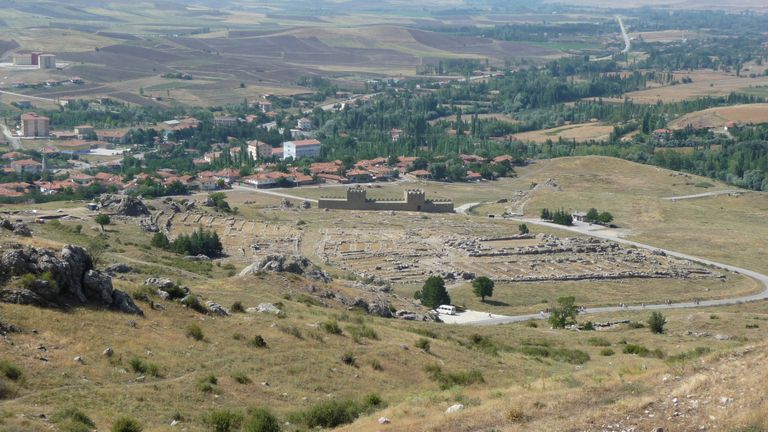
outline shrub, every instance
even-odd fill
[[[470,335],[470,347],[476,349],[485,353],[489,355],[496,356],[498,355],[499,348],[493,340],[488,337],[477,334]]]
[[[237,382],[241,384],[250,384],[252,381],[248,375],[244,372],[236,372],[232,374],[232,378]]]
[[[613,349],[609,348],[603,348],[600,352],[601,355],[604,356],[611,356],[615,354],[615,352]]]
[[[759,325],[757,324],[747,324],[746,327],[748,329],[755,329],[759,328]]]
[[[51,420],[56,423],[68,423],[67,428],[72,431],[77,430],[78,424],[82,426],[81,430],[92,430],[96,426],[92,419],[91,419],[82,411],[76,408],[66,408],[55,412],[51,417]]]
[[[628,327],[631,329],[640,329],[645,327],[645,325],[643,323],[634,321],[628,324]]]
[[[594,331],[595,329],[594,325],[591,321],[587,321],[581,328],[581,330],[586,331]]]
[[[468,385],[485,382],[481,372],[475,370],[453,373],[445,373],[439,365],[434,364],[425,366],[425,371],[429,376],[432,379],[440,385],[441,390],[445,390],[458,385]]]
[[[243,420],[243,415],[239,413],[227,410],[213,410],[204,417],[203,421],[212,432],[229,432],[238,430]]]
[[[527,321],[525,325],[530,328],[538,328],[538,324],[536,322],[532,321]]]
[[[347,328],[348,332],[352,335],[353,339],[357,342],[362,338],[366,338],[376,340],[378,340],[378,335],[374,329],[365,325],[366,324],[362,324],[358,326],[351,326]]]
[[[632,354],[637,355],[641,357],[653,357],[661,359],[665,356],[663,352],[658,349],[652,350],[652,351],[643,346],[634,344],[626,344],[623,349],[623,353],[628,354]]]
[[[698,347],[692,350],[675,355],[668,357],[667,362],[677,362],[695,359],[703,355],[711,352],[711,348],[701,346],[703,347]]]
[[[19,379],[22,375],[22,370],[18,366],[11,362],[7,360],[0,360],[0,373],[9,379],[15,381]]]
[[[325,321],[321,326],[324,331],[330,334],[338,335],[342,334],[342,330],[336,321]]]
[[[131,368],[135,373],[139,373],[148,375],[156,377],[160,377],[159,368],[155,364],[147,362],[144,360],[137,357],[133,357],[129,359],[129,364]]]
[[[386,405],[380,395],[376,393],[369,393],[364,397],[363,402],[363,406],[367,409],[378,409],[382,408]]]
[[[199,390],[205,393],[214,393],[218,390],[217,387],[218,379],[213,374],[209,374],[201,379],[198,383],[197,386]]]
[[[231,309],[231,311],[235,313],[243,313],[245,312],[245,308],[242,302],[240,301],[236,301],[232,304]]]
[[[167,288],[163,289],[163,291],[167,292],[169,296],[169,299],[173,300],[180,299],[184,298],[188,294],[180,285],[174,284]]]
[[[522,409],[518,407],[512,407],[507,410],[506,416],[507,420],[513,423],[519,423],[528,420],[528,417]]]
[[[262,408],[256,408],[250,411],[249,417],[244,426],[243,432],[279,432],[281,429],[278,421],[274,414],[271,413],[268,409]]]
[[[300,329],[298,327],[294,326],[290,326],[286,327],[282,326],[278,326],[278,329],[284,333],[291,335],[298,339],[303,339],[303,336]]]
[[[242,334],[238,332],[237,332],[233,334],[233,339],[238,341],[246,339],[244,338],[246,337]]]
[[[293,414],[290,418],[291,422],[304,424],[310,428],[315,428],[319,427],[326,428],[334,428],[341,425],[351,423],[362,413],[363,409],[362,405],[352,400],[346,399],[342,400],[334,400],[321,403],[310,408],[305,411]]]
[[[0,379],[0,400],[13,398],[16,394],[16,389],[14,385],[10,382],[4,379]]]
[[[267,343],[264,338],[260,335],[255,335],[253,339],[249,342],[250,345],[257,348],[265,348],[267,347]]]
[[[598,337],[592,337],[588,339],[587,338],[587,343],[592,346],[605,347],[607,347],[611,345],[609,341],[604,338]]]
[[[208,310],[200,301],[198,297],[190,294],[185,297],[181,302],[181,304],[188,308],[189,308],[203,314],[207,314]]]
[[[648,324],[650,329],[652,333],[657,334],[662,334],[664,331],[664,327],[666,323],[666,319],[661,312],[656,311],[652,312],[648,320]]]
[[[430,352],[430,341],[425,338],[421,338],[416,341],[415,346],[420,349],[421,349],[426,352]]]
[[[341,361],[345,364],[351,366],[356,366],[356,358],[353,353],[349,352],[345,352],[341,357]]]
[[[37,275],[30,273],[24,274],[20,279],[23,287],[27,289],[33,288],[36,283],[40,282],[44,282],[48,284],[51,288],[56,289],[57,283],[53,276],[51,272],[47,271],[39,275]]]
[[[142,432],[143,428],[138,421],[127,417],[121,417],[113,423],[111,431],[114,432]]]
[[[191,338],[197,341],[200,341],[204,339],[204,335],[202,330],[200,326],[196,324],[190,324],[186,329],[186,336]]]
[[[383,370],[383,366],[381,364],[378,359],[374,359],[371,361],[371,365],[372,369],[379,371],[381,371]]]

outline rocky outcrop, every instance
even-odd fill
[[[126,216],[136,217],[139,216],[149,216],[150,212],[142,200],[126,195],[103,194],[98,198],[98,202],[100,209],[105,209],[111,213]]]
[[[14,223],[9,220],[0,218],[0,228],[10,231],[17,235],[24,237],[31,237],[32,235],[31,230],[27,226],[27,225],[21,222]]]
[[[320,281],[327,283],[331,281],[330,276],[315,265],[307,258],[299,255],[290,255],[285,254],[281,255],[270,255],[261,260],[260,262],[251,264],[240,272],[240,277],[259,272],[291,273],[299,275],[309,279]]]
[[[96,304],[127,313],[143,315],[142,310],[136,306],[129,295],[113,288],[111,278],[108,274],[93,270],[93,262],[86,250],[79,246],[67,245],[57,254],[53,250],[17,245],[2,248],[5,250],[0,256],[0,278],[3,286],[0,290],[0,301],[22,304],[30,304],[46,307],[61,307],[84,304]]]

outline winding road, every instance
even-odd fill
[[[764,286],[764,290],[755,294],[725,299],[703,300],[699,302],[688,302],[636,305],[600,307],[588,308],[582,311],[581,315],[613,312],[630,311],[661,310],[732,305],[763,300],[768,300],[768,275],[735,266],[661,248],[621,238],[597,225],[579,224],[572,226],[564,226],[532,218],[510,217],[503,220],[542,226],[574,232],[616,242],[624,245],[631,246],[651,251],[663,252],[668,255],[747,276],[756,280]],[[506,316],[476,320],[464,324],[477,325],[493,325],[547,319],[548,314],[538,314]],[[481,203],[470,203],[457,207],[457,211],[462,208],[461,213]]]

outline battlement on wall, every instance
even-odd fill
[[[453,205],[452,201],[446,200],[426,200],[426,194],[423,190],[415,189],[411,189],[404,191],[403,200],[389,199],[371,199],[367,198],[367,191],[359,186],[347,188],[346,199],[340,198],[321,198],[319,201],[319,208],[336,209],[344,210],[395,211],[432,212],[436,213],[441,212],[453,212]]]

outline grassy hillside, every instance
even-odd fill
[[[488,327],[462,326],[377,318],[318,294],[328,291],[355,297],[362,294],[346,272],[324,265],[335,278],[329,285],[290,274],[235,275],[244,263],[237,255],[199,263],[153,247],[134,223],[116,219],[102,235],[80,203],[54,203],[36,206],[40,213],[67,214],[61,224],[33,225],[34,237],[21,238],[1,230],[0,247],[19,242],[56,249],[69,242],[85,245],[99,257],[98,268],[118,261],[131,265],[135,271],[114,277],[114,287],[137,294],[148,293],[142,284],[147,277],[167,277],[189,287],[193,293],[228,307],[238,301],[246,308],[268,302],[280,306],[282,314],[234,313],[228,317],[204,315],[151,294],[139,303],[147,316],[140,318],[86,307],[63,311],[0,303],[0,321],[20,327],[24,332],[6,334],[0,360],[0,431],[76,431],[70,421],[52,421],[66,408],[78,407],[94,421],[96,430],[109,430],[118,413],[139,420],[145,431],[214,430],[206,419],[217,409],[243,413],[254,407],[269,407],[287,431],[310,429],[309,409],[325,402],[349,399],[362,403],[374,392],[383,401],[358,409],[359,418],[339,430],[445,431],[604,430],[610,425],[641,430],[766,430],[766,402],[759,389],[768,384],[760,371],[768,353],[763,327],[768,326],[768,304],[760,303],[709,309],[664,312],[668,322],[665,334],[653,335],[646,326],[621,324],[601,331],[552,330],[543,322]],[[766,216],[766,196],[761,194],[672,202],[660,198],[700,192],[699,179],[609,158],[574,158],[540,162],[519,170],[517,179],[469,185],[425,184],[430,193],[462,203],[512,198],[535,183],[550,185],[533,191],[524,208],[531,217],[542,207],[583,208],[593,206],[610,211],[632,238],[765,271],[758,252],[766,249],[758,220]],[[245,219],[301,228],[300,251],[321,264],[313,252],[321,230],[339,224],[362,229],[385,227],[483,235],[509,229],[504,221],[488,221],[485,212],[499,212],[513,203],[485,204],[472,215],[386,215],[279,209],[280,198],[237,191],[227,197]],[[584,282],[497,286],[495,313],[533,312],[545,306],[540,301],[574,293],[581,304],[611,304],[617,296],[643,302],[671,295],[685,298],[707,286],[717,296],[717,281],[604,283]],[[579,321],[645,323],[648,312],[629,312],[580,317]],[[455,303],[482,310],[490,305],[478,302],[463,284],[449,288]],[[396,286],[391,301],[396,308],[419,310],[410,299],[410,287]],[[744,292],[755,289],[751,280],[729,276],[722,292]],[[398,193],[401,186],[371,190],[385,196]],[[446,408],[458,403],[465,405],[459,413],[445,414]],[[710,221],[719,229],[702,229],[694,224]],[[318,189],[296,189],[289,193],[319,194]],[[268,346],[254,345],[257,334]],[[382,416],[392,420],[388,425],[377,423]],[[112,347],[112,357],[101,354]],[[5,206],[2,211],[23,209]]]

